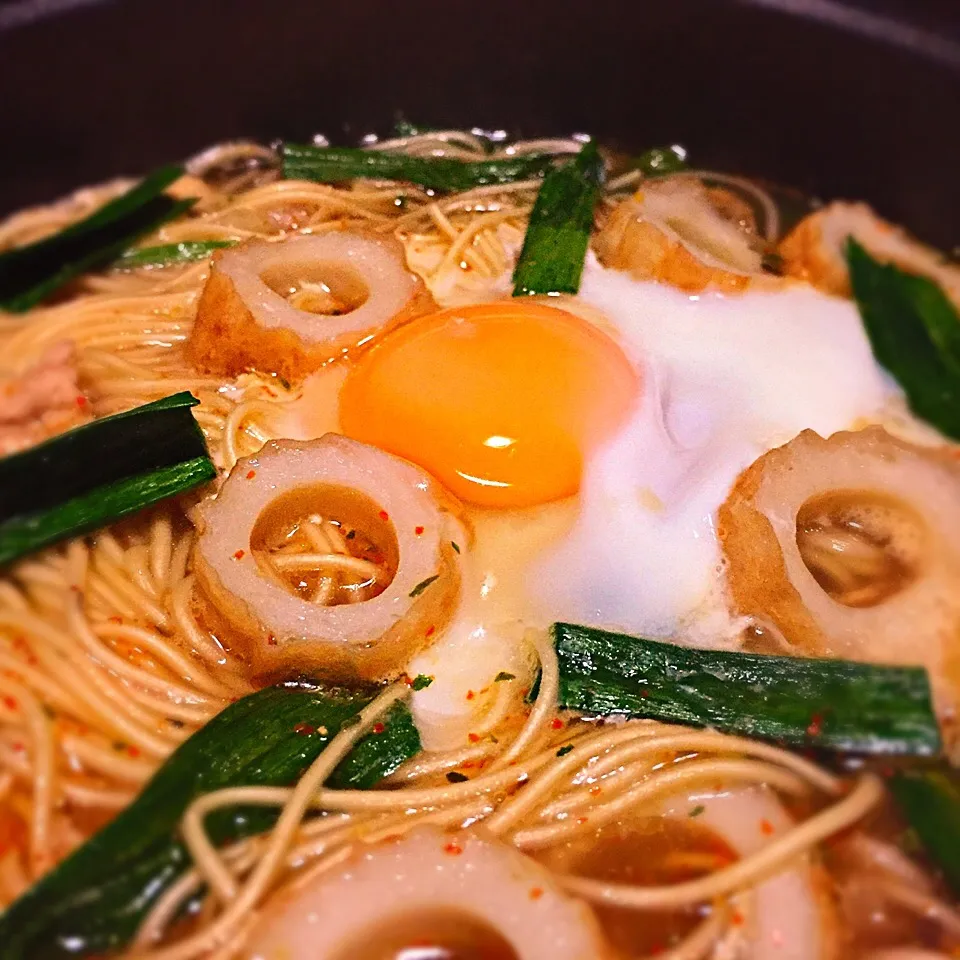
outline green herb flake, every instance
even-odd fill
[[[688,816],[694,818],[699,816],[704,813],[705,809],[704,805],[700,804],[702,805],[697,805],[690,810]]]
[[[904,852],[912,856],[916,856],[924,853],[924,846],[915,828],[909,827],[902,832],[899,837],[897,843]]]
[[[493,680],[496,683],[515,680],[516,676],[509,672],[505,671],[500,671]]]
[[[456,542],[452,541],[451,542],[451,546],[458,555],[461,551],[459,546]]]
[[[556,755],[558,757],[562,757],[569,753],[573,751],[574,747],[573,744],[566,744],[557,750]]]
[[[446,773],[446,779],[451,783],[460,783],[468,781],[469,777],[461,773],[454,771]]]
[[[419,596],[434,582],[439,579],[439,574],[427,578],[419,583],[410,591],[409,596],[411,598],[415,598]]]
[[[415,677],[411,683],[412,690],[419,691],[426,689],[434,682],[435,676],[420,674]]]

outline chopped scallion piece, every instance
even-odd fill
[[[831,659],[770,656],[688,648],[559,622],[551,628],[560,666],[560,706],[597,714],[622,714],[715,728],[719,730],[791,744],[868,754],[936,755],[940,749],[939,727],[933,711],[928,677],[922,668],[883,666]]]
[[[115,261],[114,267],[121,269],[164,266],[206,259],[218,250],[235,245],[236,241],[227,240],[225,241],[188,241],[130,250]]]
[[[286,179],[301,179],[324,183],[333,183],[356,178],[407,181],[428,189],[444,191],[464,191],[478,186],[509,183],[540,177],[554,164],[553,155],[540,154],[474,161],[465,161],[444,157],[418,157],[395,152],[334,147],[317,147],[308,145],[284,144],[282,148],[283,174]]]
[[[157,170],[128,191],[105,205],[86,218],[42,240],[0,254],[0,309],[16,313],[28,310],[83,273],[113,261],[141,237],[151,232],[163,223],[180,215],[192,206],[193,200],[176,200],[162,192],[183,174],[182,167],[171,165]]]
[[[80,427],[13,455],[0,459],[0,563],[5,563],[58,541],[84,533],[213,479],[217,473],[208,455],[204,438],[190,410],[199,402],[186,391]]]
[[[339,732],[358,721],[358,713],[373,697],[368,693],[304,686],[266,688],[234,702],[184,742],[168,758],[130,805],[41,879],[0,915],[0,956],[5,960],[48,960],[111,955],[127,946],[150,909],[192,866],[191,855],[179,836],[180,821],[193,799],[232,786],[285,786],[296,781]],[[327,788],[370,789],[421,750],[420,739],[407,705],[397,702],[385,717],[381,733],[362,737],[326,780]],[[220,846],[270,829],[280,813],[278,807],[236,806],[216,810],[206,819],[206,833]]]
[[[901,385],[914,412],[951,438],[960,440],[960,316],[951,301],[936,283],[927,278],[910,274],[893,265],[879,263],[852,237],[848,240],[847,255],[852,288],[876,358]]]
[[[436,130],[438,128],[413,123],[400,114],[393,125],[392,137],[410,137],[419,136]]]
[[[960,772],[943,765],[940,769],[903,771],[894,774],[888,784],[901,810],[929,856],[939,865],[954,894],[960,896]]]
[[[595,142],[587,143],[574,160],[552,171],[545,177],[531,214],[522,249],[513,277],[515,296],[542,294],[577,293],[593,222],[594,210],[604,178],[604,164]]]
[[[686,157],[686,151],[675,144],[665,148],[651,148],[644,152],[634,159],[633,166],[641,171],[648,177],[662,176],[683,171],[687,168]]]

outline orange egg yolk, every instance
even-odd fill
[[[639,396],[639,376],[615,342],[591,324],[566,311],[534,303],[514,300],[446,310],[418,319],[393,332],[359,359],[341,390],[340,420],[344,434],[415,462],[435,476],[465,502],[500,508],[530,506],[572,495],[579,489],[585,457],[616,429]]]

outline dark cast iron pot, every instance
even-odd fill
[[[320,130],[341,143],[390,128],[398,114],[429,125],[503,128],[522,136],[586,131],[627,148],[677,142],[687,146],[696,164],[762,176],[825,197],[859,197],[948,250],[960,241],[960,11],[955,0],[586,0],[392,0],[0,0],[0,213],[55,197],[77,186],[120,174],[135,174],[225,138],[305,137]]]

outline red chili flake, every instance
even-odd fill
[[[584,816],[576,817],[576,824],[580,825],[584,824],[588,822],[588,818]]]
[[[430,625],[425,632],[425,636],[428,637],[432,636],[435,632],[435,625]]]
[[[16,710],[18,706],[17,700],[11,696],[7,695],[3,697],[3,703],[6,708],[12,711]]]
[[[86,397],[82,395],[78,395],[76,399],[76,404],[79,408],[83,408],[87,405],[88,401]]]
[[[775,827],[765,818],[760,821],[760,830],[764,835],[769,836],[775,832]]]
[[[272,646],[278,646],[278,641],[274,635],[269,635],[266,641],[267,645]]]
[[[461,846],[455,842],[450,842],[444,846],[444,852],[452,856],[457,856],[462,854],[463,850]]]
[[[234,559],[238,560],[242,559],[245,555],[245,551],[243,549],[239,549],[233,555]]]
[[[316,731],[315,727],[305,722],[297,724],[294,728],[294,732],[300,735],[306,736],[314,734]]]
[[[745,921],[743,914],[739,911],[734,911],[731,917],[731,923],[736,926],[742,926]]]
[[[23,742],[17,741],[11,745],[14,752],[21,753],[25,751],[25,747]]]
[[[251,480],[256,476],[256,472],[257,471],[250,469],[246,475],[246,479]]]
[[[425,526],[419,525],[415,527],[415,535],[419,536],[423,534],[425,530]]]
[[[386,729],[384,723],[378,722],[373,725],[372,730],[373,734],[381,734]]]
[[[601,792],[601,788],[598,784],[590,788],[589,792],[591,796],[599,796]]]
[[[542,897],[544,892],[542,888],[538,887],[534,887],[530,889],[529,894],[530,899],[535,901],[538,900]]]
[[[386,510],[381,510],[378,515],[381,520],[385,522],[389,520],[389,515]]]
[[[475,698],[475,694],[473,690],[469,690],[466,695],[466,699],[468,700],[472,700]]]
[[[812,737],[819,736],[822,731],[823,718],[821,714],[817,713],[812,716],[809,724],[806,730],[807,735]]]
[[[126,752],[131,758],[139,758],[141,754],[140,748],[131,745],[127,747]]]
[[[468,740],[472,743],[477,743],[481,740],[481,736],[475,733],[468,733]]]
[[[108,618],[109,623],[120,624],[124,623],[122,617],[118,616],[112,616]]]
[[[561,730],[564,726],[563,721],[559,718],[554,718],[551,722],[550,727],[555,730]]]

